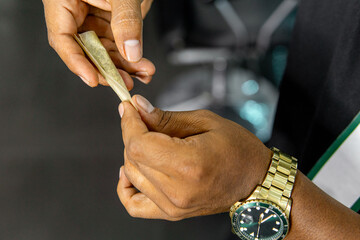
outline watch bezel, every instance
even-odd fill
[[[231,220],[232,229],[235,234],[242,239],[243,239],[241,234],[240,231],[240,226],[238,226],[238,222],[237,220],[240,215],[241,212],[249,208],[256,206],[261,206],[266,207],[266,205],[270,205],[272,210],[281,218],[283,226],[283,232],[280,236],[279,238],[273,240],[281,240],[285,238],[288,233],[290,224],[289,220],[286,216],[285,211],[281,209],[278,205],[268,200],[258,199],[255,200],[249,200],[242,203],[234,210],[232,215]]]

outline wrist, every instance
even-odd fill
[[[258,151],[257,155],[253,159],[253,164],[251,164],[251,166],[248,170],[248,180],[245,185],[242,192],[241,197],[237,199],[238,202],[238,200],[247,198],[254,190],[256,186],[261,185],[265,178],[271,162],[272,161],[273,151],[268,148],[264,146],[264,148]]]
[[[285,238],[289,230],[290,222],[289,220],[292,203],[291,195],[294,185],[297,169],[297,159],[282,152],[276,148],[272,148],[273,153],[271,159],[271,163],[261,184],[257,186],[250,196],[235,203],[230,209],[230,215],[233,232],[242,239],[275,239],[280,240]]]

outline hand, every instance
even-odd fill
[[[114,34],[116,44],[123,58],[128,60],[130,62],[137,62],[141,59],[142,55],[142,34],[143,20],[150,9],[152,4],[153,0],[83,0],[81,1],[86,2],[93,6],[106,11],[112,11],[111,28]]]
[[[80,0],[43,0],[49,43],[55,50],[71,71],[80,77],[89,86],[94,87],[100,84],[107,85],[107,83],[93,65],[88,61],[79,45],[74,40],[73,35],[79,32],[94,30],[97,34],[117,67],[125,82],[125,83],[130,90],[133,86],[133,82],[128,73],[146,83],[151,82],[151,77],[155,72],[155,67],[149,60],[142,58],[141,48],[142,42],[142,19],[141,12],[144,17],[151,5],[152,0],[145,0],[140,6],[140,0],[113,0],[110,5],[106,0],[89,0],[87,1],[97,7],[91,6]],[[124,43],[129,39],[133,47],[126,47]],[[141,44],[138,46],[135,44],[137,40]]]
[[[165,112],[153,107],[147,100],[140,96],[135,96],[133,100],[139,108],[139,113],[127,102],[122,103],[119,108],[125,147],[124,155],[125,163],[120,172],[120,178],[117,189],[120,200],[131,216],[143,218],[152,218],[172,220],[178,220],[190,217],[213,214],[228,211],[235,202],[250,195],[257,184],[261,184],[268,168],[272,153],[260,140],[239,125],[223,118],[209,111],[202,110],[190,112]]]

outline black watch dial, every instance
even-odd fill
[[[241,239],[252,240],[275,240],[282,239],[286,236],[288,229],[288,221],[284,214],[276,205],[267,203],[268,202],[251,201],[243,205],[236,210],[233,216],[232,221],[233,228],[235,232]]]

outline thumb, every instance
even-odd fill
[[[215,119],[217,115],[216,115],[211,112],[206,110],[202,110],[182,112],[163,111],[158,108],[154,108],[150,102],[143,97],[139,95],[134,95],[134,101],[137,106],[139,110],[139,113],[143,121],[147,126],[150,131],[154,131],[158,132],[163,133],[172,137],[184,138],[206,132],[214,128]]]
[[[112,31],[115,39],[116,44],[123,58],[131,62],[139,62],[142,58],[142,31],[143,23],[141,9],[141,4],[142,0],[111,0],[112,15],[111,24]]]

